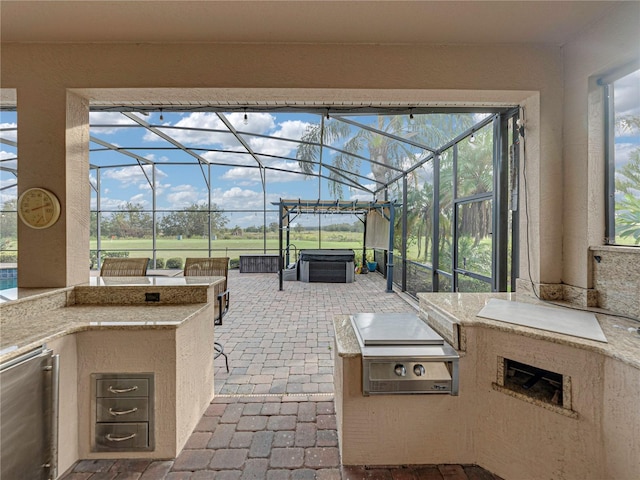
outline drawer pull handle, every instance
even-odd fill
[[[139,388],[135,385],[129,388],[121,389],[114,388],[113,386],[109,386],[108,391],[115,394],[126,393],[130,392],[135,391]]]
[[[135,407],[129,410],[123,410],[117,411],[119,410],[113,410],[113,408],[109,408],[109,414],[113,416],[118,416],[130,414],[135,412],[139,409]]]
[[[126,436],[120,437],[115,437],[110,434],[106,434],[105,436],[106,440],[113,442],[120,442],[130,440],[137,436],[136,432]]]

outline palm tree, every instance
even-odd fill
[[[457,198],[463,198],[493,191],[493,136],[489,127],[475,133],[475,141],[472,143],[468,141],[459,144],[456,181],[457,185]],[[478,245],[482,239],[487,237],[491,231],[492,221],[492,209],[491,202],[483,201],[475,201],[462,206],[459,213],[459,235],[464,236],[468,235],[474,237],[474,246]]]
[[[628,193],[624,195],[622,200],[616,203],[616,226],[617,233],[622,237],[630,237],[634,239],[636,244],[640,244],[640,198],[639,198]]]
[[[416,259],[427,263],[429,259],[432,228],[433,190],[433,185],[432,180],[427,179],[422,184],[422,188],[409,188],[407,195],[407,222],[408,228],[407,237],[416,239],[417,249]],[[424,240],[424,250],[423,247],[423,238]]]
[[[640,192],[640,147],[637,147],[629,153],[629,162],[617,171],[615,181],[616,193],[620,194],[622,198],[620,200],[616,199],[615,206],[615,213],[616,235],[625,238],[632,238],[635,244],[640,244]],[[616,117],[616,126],[619,131],[634,132],[640,133],[640,116],[628,116]]]
[[[381,186],[388,183],[395,169],[402,169],[408,165],[412,165],[429,154],[427,149],[421,151],[397,138],[405,138],[434,150],[473,125],[474,117],[470,114],[438,114],[436,115],[415,115],[412,120],[408,115],[377,115],[371,125],[367,125],[370,129],[353,127],[339,118],[333,117],[308,127],[297,150],[296,157],[303,172],[309,174],[313,173],[314,167],[311,162],[318,163],[320,159],[320,149],[322,145],[332,145],[337,142],[345,141],[330,163],[324,157],[322,162],[342,171],[356,182],[358,177],[350,176],[348,172],[359,172],[363,158],[369,161],[372,174],[377,184]],[[329,177],[334,180],[330,185],[330,191],[337,198],[342,198],[342,183],[335,183],[342,178],[336,171],[330,170]]]

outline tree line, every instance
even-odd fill
[[[184,209],[164,214],[157,222],[157,233],[166,236],[182,236],[186,238],[209,236],[209,232],[218,232],[223,230],[229,221],[214,203],[209,210],[207,205],[194,204]],[[153,233],[153,218],[152,213],[144,209],[142,205],[128,202],[120,207],[118,211],[108,215],[103,215],[100,224],[100,233],[101,237],[140,238],[151,237]],[[93,237],[97,237],[98,231],[97,212],[91,212],[91,229],[89,234]]]

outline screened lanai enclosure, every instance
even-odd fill
[[[414,295],[424,291],[452,291],[469,292],[514,290],[517,273],[518,161],[518,108],[434,108],[407,106],[352,106],[310,107],[239,105],[197,107],[173,106],[107,106],[93,106],[90,115],[90,176],[91,194],[90,269],[98,269],[104,256],[150,257],[152,269],[180,269],[187,256],[229,256],[233,266],[241,254],[279,254],[282,229],[279,206],[282,199],[347,204],[386,202],[394,205],[392,246],[366,244],[361,216],[326,209],[297,216],[287,225],[287,256],[304,249],[353,249],[357,263],[377,261],[375,274],[389,276],[395,287]],[[3,157],[1,163],[3,263],[17,256],[16,211],[19,152],[16,111],[3,110],[2,119]]]

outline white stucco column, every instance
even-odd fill
[[[19,287],[61,287],[74,285],[88,281],[89,271],[89,212],[90,190],[88,177],[89,125],[89,106],[88,101],[61,88],[43,88],[45,84],[39,84],[37,88],[17,88],[17,108],[19,157],[18,176],[18,195],[32,187],[44,187],[55,193],[61,204],[61,217],[51,228],[35,230],[18,221],[18,235],[19,253],[18,262],[19,274],[18,281]]]

